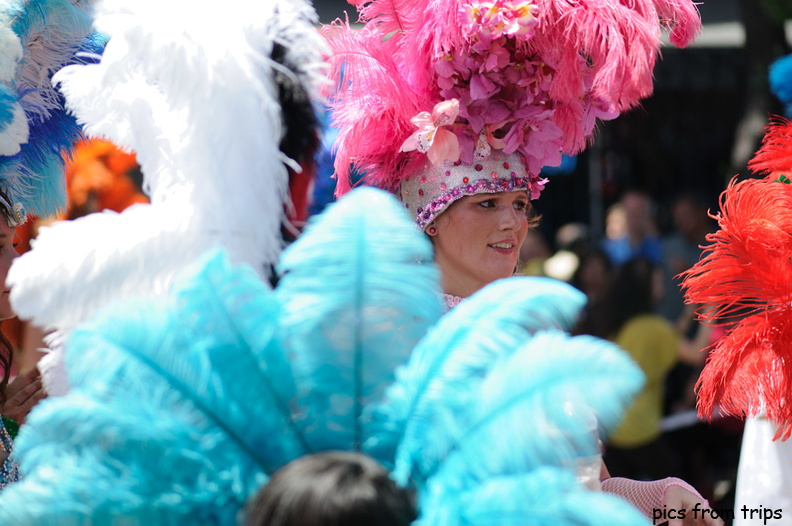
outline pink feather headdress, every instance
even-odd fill
[[[358,7],[362,29],[353,30],[347,22],[336,21],[322,30],[332,49],[331,64],[333,125],[338,128],[336,167],[339,195],[350,189],[349,173],[352,167],[365,174],[368,183],[396,192],[405,180],[430,169],[434,183],[424,190],[429,194],[451,198],[436,179],[445,176],[464,194],[478,193],[480,187],[469,182],[508,177],[512,188],[520,178],[535,197],[543,184],[537,177],[542,167],[559,165],[562,154],[575,154],[584,149],[593,132],[597,119],[611,120],[652,92],[652,71],[660,45],[661,28],[669,28],[671,43],[683,47],[693,39],[701,26],[698,11],[691,0],[443,0],[362,0],[351,2]],[[494,149],[502,151],[506,164],[516,158],[523,168],[516,174],[482,165]],[[461,165],[468,171],[458,174],[452,167]],[[480,175],[469,170],[475,165],[482,166]]]

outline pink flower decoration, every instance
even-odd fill
[[[477,35],[480,40],[485,41],[498,38],[503,35],[530,38],[533,34],[537,21],[536,16],[539,12],[538,6],[531,1],[496,0],[490,1],[474,1],[463,7],[463,13],[467,16],[471,30],[477,30]]]
[[[490,96],[500,88],[485,75],[477,74],[472,74],[470,82],[470,94],[473,100],[484,99],[488,98]]]
[[[544,189],[549,179],[545,178],[541,178],[537,175],[530,175],[530,199],[534,200],[539,198],[541,193]]]
[[[503,120],[496,123],[486,125],[485,129],[487,137],[487,141],[490,146],[496,149],[501,150],[505,148],[505,142],[502,136],[500,137],[496,136],[496,132],[502,131],[499,130],[509,121]]]
[[[459,160],[459,141],[455,133],[442,127],[448,125],[453,125],[459,113],[459,102],[456,98],[436,104],[431,114],[425,111],[418,114],[410,120],[419,129],[409,137],[400,147],[403,152],[417,150],[422,153],[426,153],[428,158],[434,165],[439,166],[446,160],[453,162]]]

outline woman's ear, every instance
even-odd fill
[[[433,237],[437,235],[437,229],[433,222],[431,223],[430,223],[426,229],[426,234]]]

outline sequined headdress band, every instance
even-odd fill
[[[537,199],[547,180],[527,173],[524,160],[517,154],[507,155],[500,151],[495,151],[489,156],[471,165],[457,161],[453,163],[446,161],[439,167],[427,162],[418,174],[405,178],[401,184],[398,195],[421,229],[425,230],[430,223],[451,204],[465,196],[486,193],[494,193],[526,190],[531,199]]]

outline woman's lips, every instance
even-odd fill
[[[496,243],[488,244],[488,248],[489,247],[502,254],[510,254],[514,252],[515,247],[515,243],[506,241]]]

